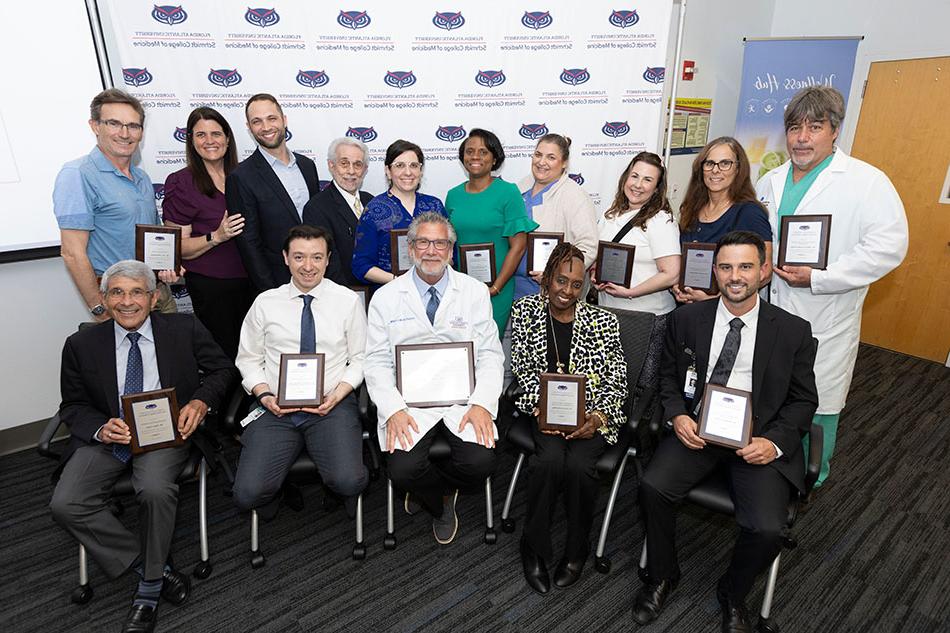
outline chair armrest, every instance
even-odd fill
[[[654,397],[654,390],[650,387],[644,387],[642,392],[636,397],[627,418],[627,426],[635,433],[644,414],[650,405]]]
[[[517,379],[513,379],[505,389],[502,395],[504,399],[508,400],[512,407],[514,407],[516,400],[524,393]]]
[[[809,451],[807,457],[805,480],[805,496],[812,490],[817,480],[820,473],[822,452],[823,452],[823,431],[821,427],[813,423],[809,430]]]
[[[239,386],[232,391],[228,400],[222,412],[221,418],[221,429],[223,433],[232,435],[241,433],[239,416],[243,404],[247,401],[253,402],[253,396],[247,395],[242,388]]]
[[[49,419],[48,423],[40,437],[37,447],[38,453],[44,457],[56,460],[60,460],[61,453],[51,449],[51,443],[53,438],[59,429],[62,423],[59,413],[58,412]]]

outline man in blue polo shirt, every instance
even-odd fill
[[[143,136],[144,110],[138,99],[118,89],[108,89],[98,94],[91,102],[89,125],[97,140],[96,146],[88,155],[66,163],[57,176],[53,193],[54,211],[61,233],[61,254],[71,277],[92,315],[98,321],[105,321],[108,317],[100,301],[97,278],[115,262],[135,258],[135,224],[162,224],[156,208],[152,183],[146,172],[130,164]],[[157,307],[163,312],[175,312],[175,305],[166,285],[161,283],[161,298]],[[178,277],[171,271],[163,271],[159,276],[164,282],[174,282]]]

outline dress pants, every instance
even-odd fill
[[[175,525],[179,487],[176,482],[189,456],[189,446],[165,448],[134,456],[127,465],[113,456],[111,445],[99,443],[78,448],[66,464],[52,496],[50,506],[54,520],[76,538],[110,578],[118,577],[140,559],[143,565],[144,579],[161,580],[168,557]],[[138,536],[127,529],[112,512],[108,504],[113,483],[131,467],[131,481],[139,507]]]
[[[495,451],[476,443],[464,441],[446,428],[444,422],[440,421],[414,444],[409,452],[397,449],[387,457],[388,472],[394,486],[411,494],[433,517],[441,517],[443,509],[443,497],[457,489],[468,491],[479,488],[495,469]],[[434,462],[429,459],[430,446],[440,432],[452,448],[449,460]]]
[[[674,434],[663,439],[647,468],[640,485],[640,503],[645,516],[647,541],[647,567],[650,578],[654,580],[670,579],[679,574],[675,548],[675,522],[677,507],[692,487],[720,465],[727,468],[739,531],[728,570],[720,581],[719,590],[732,601],[741,602],[751,589],[757,576],[768,568],[781,548],[781,534],[785,525],[792,484],[775,469],[767,465],[750,465],[735,454],[734,450],[710,445],[700,450],[687,449]]]
[[[188,271],[185,275],[185,283],[192,300],[195,315],[209,331],[231,360],[236,357],[243,320],[253,302],[255,295],[248,278],[223,279],[215,278]]]
[[[532,550],[541,558],[552,559],[551,526],[558,497],[563,493],[567,528],[564,555],[568,561],[585,560],[589,552],[589,536],[593,521],[593,515],[599,482],[596,466],[597,461],[607,448],[607,442],[599,432],[588,439],[567,440],[560,436],[543,434],[535,427],[533,433],[536,449],[529,472],[528,502],[524,530],[524,534]]]
[[[324,484],[333,492],[345,498],[354,497],[362,492],[368,481],[368,471],[363,463],[362,446],[362,432],[355,395],[351,393],[324,416],[307,415],[307,420],[301,426],[295,426],[289,414],[279,418],[268,411],[249,424],[241,437],[242,448],[233,488],[233,500],[240,510],[257,509],[263,519],[270,519],[276,514],[278,494],[291,467],[304,448],[314,462]]]

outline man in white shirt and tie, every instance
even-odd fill
[[[448,267],[457,235],[448,220],[438,213],[428,212],[416,216],[407,231],[413,268],[376,291],[370,304],[365,371],[369,395],[377,407],[380,446],[389,452],[388,472],[394,486],[407,492],[405,507],[411,515],[423,507],[433,518],[433,534],[440,544],[452,543],[459,525],[455,507],[458,490],[479,488],[494,469],[496,430],[493,423],[502,387],[504,358],[486,284]],[[475,387],[466,404],[423,408],[408,406],[397,386],[394,351],[396,345],[472,341],[474,348]],[[435,464],[429,460],[429,450],[437,434],[441,434],[451,446],[451,458]]]
[[[302,224],[290,230],[283,248],[284,259],[290,270],[291,282],[259,294],[244,320],[236,362],[244,388],[256,398],[265,411],[245,428],[241,441],[243,447],[233,487],[233,499],[241,510],[255,509],[266,521],[276,516],[283,480],[302,449],[306,450],[315,463],[325,486],[345,500],[347,510],[353,515],[356,497],[365,487],[369,476],[362,460],[362,433],[354,391],[362,381],[366,325],[363,303],[357,294],[323,277],[329,260],[327,230]],[[318,407],[280,408],[277,403],[281,353],[324,353],[323,401]]]
[[[345,286],[360,285],[360,281],[352,274],[351,266],[357,223],[373,195],[360,190],[368,168],[368,149],[362,141],[348,137],[340,137],[331,142],[327,156],[327,164],[332,176],[332,182],[308,201],[303,212],[303,220],[306,224],[327,228],[332,237],[332,255],[325,277]]]

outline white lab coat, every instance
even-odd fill
[[[828,214],[832,216],[827,270],[812,270],[811,288],[793,288],[773,273],[769,298],[770,302],[809,321],[814,335],[819,341],[815,370],[819,396],[818,414],[837,414],[844,408],[857,354],[863,302],[869,286],[899,265],[906,254],[908,243],[908,228],[903,204],[888,177],[880,170],[849,155],[837,148],[831,163],[818,175],[796,210],[795,214]],[[757,183],[757,196],[767,208],[773,233],[777,235],[777,215],[791,163],[787,162],[763,176]],[[777,266],[779,245],[777,240],[773,253],[773,265]]]
[[[435,323],[430,325],[422,300],[413,279],[411,270],[377,290],[370,302],[364,372],[369,394],[378,410],[378,436],[381,447],[385,449],[387,436],[386,421],[395,413],[408,407],[396,387],[395,360],[395,345],[411,344],[472,341],[474,345],[476,384],[468,404],[434,408],[408,408],[419,429],[418,433],[411,431],[413,444],[442,420],[450,431],[465,441],[476,442],[473,426],[469,423],[462,432],[457,431],[461,420],[472,404],[482,406],[495,418],[503,384],[504,358],[497,327],[493,319],[489,292],[487,286],[471,277],[447,268],[448,284],[435,316]],[[497,427],[494,432],[497,440]]]

